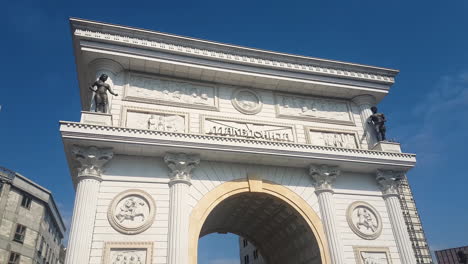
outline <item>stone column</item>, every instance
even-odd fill
[[[368,147],[370,150],[377,142],[377,140],[375,131],[371,124],[369,124],[369,118],[372,114],[371,107],[376,105],[376,100],[374,96],[370,95],[360,95],[355,97],[352,100],[359,106],[361,119],[363,127],[364,133],[366,136]]]
[[[341,238],[338,229],[336,217],[336,212],[333,199],[333,194],[332,185],[336,177],[340,175],[340,171],[337,166],[317,165],[310,165],[309,169],[309,173],[313,180],[314,181],[315,191],[317,195],[320,208],[321,216],[328,242],[331,258],[331,263],[338,264],[344,264],[343,247],[341,243]]]
[[[102,73],[108,76],[107,82],[113,90],[121,96],[122,96],[121,91],[115,89],[115,85],[116,79],[120,72],[124,69],[122,65],[117,62],[113,60],[107,59],[96,59],[89,63],[90,75],[90,86],[94,81],[98,80]],[[111,110],[113,95],[108,92],[108,96],[109,104],[106,113],[110,114]],[[94,93],[92,93],[91,101],[90,106],[90,111],[95,111],[96,108],[94,100]]]
[[[199,164],[200,160],[199,155],[189,155],[182,153],[168,153],[164,158],[165,162],[170,169],[169,175],[170,179],[169,183],[170,191],[169,218],[168,247],[168,264],[188,264],[189,209],[187,204],[189,189],[191,182],[191,171]]]
[[[70,231],[65,264],[88,264],[90,255],[93,232],[98,197],[103,167],[113,156],[112,150],[107,148],[106,149],[98,148],[93,146],[89,147],[73,146],[72,151],[74,157],[79,163],[78,171],[76,179],[76,192],[73,215]]]
[[[398,188],[400,181],[403,177],[405,173],[396,171],[384,170],[378,170],[376,178],[379,186],[382,191],[383,195],[389,215],[390,221],[400,256],[401,262],[404,264],[416,264],[416,260],[403,215],[399,199]]]

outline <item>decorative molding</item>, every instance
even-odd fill
[[[306,136],[306,140],[308,144],[331,147],[346,148],[357,149],[361,148],[359,141],[359,137],[357,132],[352,130],[332,129],[318,127],[304,126]],[[318,138],[311,135],[313,133],[321,133]]]
[[[251,115],[257,114],[261,111],[263,104],[261,96],[253,90],[245,88],[240,88],[233,91],[231,102],[235,109],[244,114]]]
[[[389,248],[385,247],[359,247],[353,246],[353,250],[355,254],[356,262],[358,264],[392,264],[391,256],[389,250]]]
[[[156,210],[156,204],[150,194],[144,191],[136,189],[129,189],[118,194],[112,201],[108,208],[107,215],[109,223],[114,229],[123,234],[132,235],[140,233],[148,229],[153,224]]]
[[[354,117],[350,103],[348,101],[328,98],[305,96],[280,93],[274,93],[276,116],[280,118],[294,119],[326,123],[348,125],[355,126],[355,122]]]
[[[382,231],[382,219],[379,213],[373,206],[368,203],[361,201],[357,201],[349,205],[346,216],[348,224],[354,233],[360,237],[364,239],[371,240],[375,239],[379,237]]]
[[[352,101],[358,105],[359,106],[363,105],[367,105],[374,106],[376,103],[376,99],[374,96],[365,94],[366,95],[360,95],[353,98],[352,97]]]
[[[332,185],[336,178],[338,176],[342,173],[338,166],[318,165],[313,165],[313,164],[309,166],[309,174],[311,177],[313,181],[315,188],[316,192],[327,191],[332,191]]]
[[[77,169],[78,173],[78,177],[94,177],[100,179],[103,169],[104,165],[113,157],[113,152],[111,148],[98,148],[94,146],[82,146],[74,145],[71,150],[74,159],[78,161],[80,165]]]
[[[75,122],[70,122],[60,121],[61,129],[64,139],[70,136],[77,137],[89,137],[90,134],[95,135],[102,132],[106,140],[118,141],[124,138],[131,138],[141,140],[143,139],[146,143],[156,142],[159,140],[174,140],[178,139],[183,140],[185,145],[191,142],[197,142],[197,146],[207,145],[214,145],[219,146],[227,144],[234,144],[242,148],[247,148],[250,152],[255,148],[267,148],[270,150],[278,150],[278,153],[284,153],[291,151],[302,153],[317,153],[333,155],[338,155],[342,158],[344,156],[354,157],[367,161],[378,162],[375,160],[385,160],[385,164],[392,161],[408,163],[409,167],[414,165],[416,155],[407,153],[385,152],[363,149],[349,149],[302,144],[270,141],[262,141],[249,139],[195,134],[191,134],[170,132],[146,130],[107,126],[86,124]]]
[[[377,182],[384,196],[394,195],[398,196],[398,187],[400,183],[400,180],[404,177],[404,173],[403,171],[381,170],[377,170],[376,177]]]
[[[212,59],[228,62],[240,63],[250,65],[256,65],[273,68],[281,70],[295,71],[300,72],[342,78],[348,78],[366,81],[386,83],[392,84],[395,80],[393,76],[386,76],[386,75],[340,69],[333,67],[325,67],[316,65],[302,64],[269,59],[266,57],[259,57],[236,55],[238,54],[222,51],[217,51],[192,47],[182,44],[177,44],[167,43],[160,41],[156,41],[100,32],[80,29],[79,28],[74,30],[74,35],[78,37],[90,39],[100,40],[127,45],[138,46],[142,48],[167,51],[171,53],[175,53]]]
[[[119,63],[113,60],[109,59],[100,58],[92,61],[88,64],[89,68],[93,70],[92,75],[93,73],[93,78],[96,73],[101,71],[104,72],[109,72],[116,76],[124,70],[124,67]]]
[[[131,72],[126,72],[126,85],[124,85],[123,101],[130,101],[157,104],[207,110],[219,111],[218,86],[210,83],[200,82],[175,78]]]
[[[290,142],[297,142],[297,137],[295,128],[293,125],[281,123],[261,122],[239,118],[226,118],[201,115],[200,118],[200,133],[202,134],[226,137],[238,138],[242,138],[259,141]],[[208,125],[208,121],[214,124],[212,125]]]
[[[154,262],[152,260],[153,256],[153,242],[105,242],[104,250],[103,255],[103,264],[150,264]],[[124,262],[126,258],[127,262]]]
[[[190,155],[183,153],[167,153],[164,157],[164,161],[170,169],[169,178],[170,176],[170,185],[178,182],[182,182],[190,184],[191,176],[191,172],[200,162],[200,155]]]
[[[125,127],[140,129],[144,129],[162,131],[170,132],[187,133],[189,132],[189,126],[190,122],[189,113],[185,112],[172,111],[166,110],[158,110],[150,108],[137,107],[131,106],[122,106],[120,126]],[[140,115],[140,119],[138,118],[128,118],[129,113]],[[150,121],[152,115],[155,119],[154,123]],[[127,123],[131,120],[131,124]],[[145,120],[141,120],[142,117]],[[143,117],[146,115],[148,117]]]

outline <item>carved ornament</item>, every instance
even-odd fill
[[[250,89],[238,89],[233,92],[231,102],[235,109],[244,114],[252,115],[260,112],[263,105],[261,97],[257,93]]]
[[[137,234],[142,232],[149,228],[153,224],[156,209],[154,200],[152,199],[151,195],[141,190],[131,189],[120,193],[113,199],[108,209],[107,217],[109,222],[114,229],[123,234]]]
[[[310,165],[309,170],[309,174],[312,178],[316,191],[332,191],[332,185],[334,182],[337,176],[339,176],[341,172],[338,166],[318,165]]]
[[[183,153],[169,153],[165,155],[164,160],[170,170],[169,176],[170,178],[170,184],[178,182],[190,183],[191,177],[191,172],[200,162],[200,155],[191,155]]]
[[[149,264],[153,263],[152,260],[153,242],[106,242],[105,244],[103,258],[103,264]]]
[[[366,239],[371,240],[375,239],[379,237],[382,231],[382,220],[380,215],[376,209],[368,203],[359,201],[353,203],[348,207],[347,212],[347,220],[348,224],[355,234],[362,238]]]
[[[388,248],[386,247],[353,247],[357,264],[392,264],[390,253]]]
[[[86,147],[82,146],[74,145],[71,150],[72,153],[75,160],[79,161],[79,167],[77,168],[79,177],[84,176],[92,176],[100,178],[101,174],[102,174],[104,165],[113,157],[113,152],[111,148],[99,148],[94,146]]]
[[[141,129],[146,129],[156,131],[172,132],[181,133],[188,133],[188,126],[189,122],[187,113],[172,111],[156,111],[152,109],[143,108],[137,107],[123,107],[121,125],[125,127]]]
[[[404,176],[404,172],[400,171],[384,170],[377,170],[376,177],[377,182],[381,190],[384,195],[398,195],[398,187],[400,183],[400,181]]]
[[[343,130],[332,130],[320,128],[305,127],[305,130],[308,131],[307,136],[308,143],[313,145],[322,146],[342,148],[359,149],[358,137],[357,133],[353,131]]]

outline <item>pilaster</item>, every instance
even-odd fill
[[[175,264],[188,263],[188,242],[189,220],[189,211],[187,201],[189,190],[191,183],[191,171],[199,164],[200,160],[199,155],[190,155],[183,153],[169,153],[163,158],[170,170],[169,174],[170,180],[169,182],[170,190],[169,221],[168,244],[168,264]]]
[[[398,188],[400,181],[404,176],[404,172],[387,170],[378,170],[376,174],[376,180],[383,194],[392,227],[393,232],[400,255],[401,262],[404,264],[415,264],[416,261],[414,253],[403,216],[399,199]]]
[[[329,246],[332,263],[340,264],[344,264],[343,247],[341,243],[341,238],[338,229],[335,211],[336,213],[333,197],[333,191],[332,186],[337,176],[339,176],[341,172],[338,166],[316,165],[310,165],[309,170],[309,174],[313,180],[318,198],[322,219]]]
[[[99,190],[104,165],[113,157],[113,153],[111,149],[107,148],[98,148],[93,146],[89,147],[77,146],[73,146],[72,151],[73,157],[79,164],[77,171],[77,179],[75,203],[69,238],[65,263],[68,264],[88,264],[90,255],[93,231],[95,217]]]

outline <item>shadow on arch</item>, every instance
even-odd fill
[[[246,238],[254,244],[268,264],[287,263],[327,264],[331,263],[326,239],[321,220],[314,211],[302,198],[286,187],[266,181],[251,179],[243,179],[224,183],[207,193],[194,207],[190,216],[189,233],[189,264],[197,264],[198,239],[211,233],[232,233]]]

